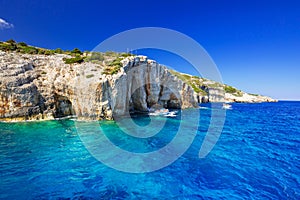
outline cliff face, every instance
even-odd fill
[[[65,64],[63,59],[71,56],[60,54],[50,55],[32,55],[0,51],[0,121],[9,121],[42,120],[74,116],[86,120],[113,119],[119,116],[129,115],[130,112],[146,112],[152,108],[172,108],[183,109],[193,107],[198,107],[198,103],[205,102],[276,102],[271,98],[259,95],[248,94],[232,87],[209,80],[169,70],[167,68],[144,56],[131,56],[120,59],[120,67],[116,73],[106,73],[107,67],[105,60],[101,63],[84,62],[80,64]]]
[[[33,55],[13,53],[0,52],[0,120],[7,121],[37,120],[58,118],[75,115],[80,119],[112,119],[118,116],[127,115],[132,111],[147,111],[152,107],[181,108],[198,107],[197,95],[190,86],[173,75],[164,67],[153,61],[141,56],[133,56],[126,58],[122,61],[123,65],[118,73],[111,75],[104,74],[105,64],[102,65],[90,63],[74,64],[70,65],[64,63],[63,58],[68,56],[59,54],[46,56],[44,55]]]
[[[250,103],[273,102],[278,102],[270,97],[260,95],[247,93],[225,84],[218,83],[218,82],[199,77],[181,73],[171,70],[171,73],[179,78],[184,81],[192,87],[199,97],[199,101],[203,103],[212,102],[227,102]]]

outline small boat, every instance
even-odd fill
[[[158,116],[162,114],[155,112],[151,113],[150,113],[147,115],[154,116]]]
[[[161,108],[163,109],[154,110],[154,113],[153,110],[148,114],[154,116],[155,116],[168,114],[169,112],[169,110],[167,109],[165,109]]]
[[[170,117],[176,117],[177,116],[175,111],[171,112],[169,112],[163,116]]]
[[[178,115],[175,115],[179,112],[177,111],[170,111],[167,109],[160,109],[158,110],[153,111],[155,112],[150,112],[149,115],[152,116],[162,116],[171,117],[175,117]]]
[[[223,109],[232,109],[232,106],[229,104],[224,103],[222,106]]]

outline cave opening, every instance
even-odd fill
[[[59,95],[55,95],[55,111],[54,116],[55,118],[59,118],[71,116],[75,115],[75,111],[74,110],[71,102],[67,97]]]

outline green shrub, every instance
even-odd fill
[[[45,49],[38,49],[38,54],[45,54]]]
[[[121,62],[123,59],[124,58],[119,57],[115,59],[110,63],[109,62],[108,66],[118,66],[122,67],[123,66]]]
[[[55,53],[50,50],[45,50],[44,55],[53,55]]]
[[[238,90],[236,93],[233,93],[234,96],[241,97],[243,96],[243,93],[242,92]]]
[[[54,50],[54,54],[55,53],[61,54],[64,53],[62,49],[58,48]]]
[[[92,74],[88,75],[87,74],[86,78],[91,78],[95,76]]]
[[[27,44],[23,42],[19,42],[18,45],[19,46],[25,47],[28,46]]]
[[[133,54],[129,53],[123,53],[119,56],[126,57],[133,56]]]
[[[195,85],[191,85],[191,86],[196,93],[198,93],[202,90],[200,88]]]
[[[105,56],[111,57],[115,57],[118,56],[118,53],[111,51],[107,51],[106,53],[105,51]]]
[[[104,61],[104,57],[102,53],[98,52],[92,52],[90,56],[86,57],[85,61],[90,61],[88,62],[97,61]]]
[[[236,93],[239,91],[231,86],[225,85],[225,88],[224,89],[226,93],[230,93],[231,94]]]
[[[20,53],[33,54],[38,54],[39,50],[37,48],[30,46],[26,46],[24,47],[19,47],[18,50]]]
[[[119,57],[117,58],[107,65],[109,66],[105,68],[103,74],[113,75],[114,74],[118,73],[121,68],[124,65],[120,62],[124,59],[121,57]]]
[[[206,85],[210,87],[213,88],[223,87],[223,85],[217,82],[213,82],[215,83],[210,83]]]
[[[78,56],[76,55],[81,55],[82,53],[78,48],[74,48],[71,52],[72,54]]]
[[[71,55],[72,54],[70,50],[65,50],[64,53],[68,55]]]
[[[17,44],[15,43],[17,42],[12,39],[8,40],[7,39],[6,43],[15,44]]]
[[[111,75],[116,74],[118,73],[121,67],[119,66],[109,66],[111,67],[106,67],[103,72],[103,74]]]
[[[0,46],[0,50],[5,51],[13,51],[17,50],[17,47],[15,43],[1,43]]]
[[[5,42],[0,42],[0,50],[5,51],[14,51],[22,53],[31,54],[37,54],[48,55],[52,55],[56,53],[64,53],[64,51],[60,49],[52,50],[42,48],[38,48],[31,46],[27,45],[25,42],[21,42],[17,43],[13,40],[11,39]],[[72,51],[75,52],[75,55],[79,54],[82,52],[78,49],[76,48]],[[72,53],[69,50],[70,54]]]
[[[181,73],[178,72],[173,70],[169,70],[171,74],[172,74],[177,77],[181,80],[186,83],[193,88],[194,91],[199,94],[203,96],[207,95],[207,92],[202,89],[201,88],[201,78],[196,76],[193,76]]]
[[[71,58],[64,58],[65,63],[67,64],[80,63],[84,62],[84,57],[78,56]]]

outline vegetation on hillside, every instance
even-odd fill
[[[123,65],[121,61],[125,58],[129,56],[132,56],[132,54],[128,53],[122,53],[117,55],[119,56],[114,59],[109,63],[107,65],[104,69],[103,74],[112,75],[118,73],[119,71]],[[112,55],[109,52],[110,56]]]
[[[72,50],[63,50],[59,48],[52,50],[43,48],[35,47],[29,45],[24,42],[17,42],[11,39],[4,42],[0,42],[0,50],[8,52],[15,52],[27,54],[49,55],[60,54],[64,54],[72,56],[71,58],[65,58],[63,59],[66,64],[70,64],[88,62],[99,64],[99,67],[104,64],[103,74],[112,75],[118,73],[123,65],[121,61],[125,58],[134,55],[129,53],[121,53],[110,51],[104,53],[100,52],[89,52],[87,51],[83,52],[79,49],[75,48]],[[226,85],[216,82],[207,80],[207,79],[196,76],[180,73],[173,70],[169,70],[172,74],[180,79],[185,82],[192,87],[195,92],[203,96],[207,95],[206,88],[213,88],[224,87],[225,92],[237,96],[242,96],[243,92],[231,86]],[[87,78],[91,78],[93,76],[89,75]]]
[[[22,42],[17,43],[17,42],[11,39],[5,42],[0,42],[0,50],[8,52],[16,52],[28,54],[39,54],[50,55],[55,54],[55,50],[51,50],[40,48],[35,47],[27,45],[26,43]]]
[[[205,88],[224,88],[224,90],[225,92],[233,95],[239,97],[243,95],[243,92],[231,86],[223,84],[213,81],[208,80],[204,78],[181,73],[173,70],[169,70],[171,73],[172,74],[176,76],[180,79],[188,84],[193,88],[195,92],[201,94],[199,95],[203,96],[207,95],[207,91],[205,91]]]
[[[230,93],[236,93],[237,91],[237,89],[232,87],[233,86],[230,86],[226,85],[225,88],[225,92]]]
[[[76,57],[69,58],[65,58],[63,59],[66,64],[69,64],[80,63],[84,62],[84,57],[78,56],[74,56]]]
[[[180,73],[176,71],[172,70],[169,70],[170,72],[181,80],[185,82],[192,87],[195,92],[198,93],[203,96],[207,95],[207,92],[202,89],[201,90],[202,82],[203,80],[199,77],[186,74]]]
[[[72,50],[63,50],[59,48],[53,50],[42,48],[31,46],[22,41],[18,43],[11,39],[4,42],[0,42],[0,50],[8,52],[15,52],[27,54],[48,55],[60,54],[64,54],[72,56],[71,58],[64,58],[64,62],[67,64],[70,64],[86,62],[90,62],[98,64],[103,64],[104,61],[106,61],[105,65],[107,65],[104,71],[105,74],[114,74],[118,72],[122,65],[120,61],[124,58],[128,56],[133,56],[129,53],[121,53],[110,51],[104,53],[98,52],[87,52],[89,51],[82,52],[79,48],[75,48]]]
[[[84,61],[89,62],[97,63],[101,63],[105,60],[104,53],[98,52],[93,52],[91,53],[90,54],[90,55],[86,57]]]
[[[233,87],[228,85],[224,85],[224,88],[225,92],[231,94],[235,96],[242,96],[243,94],[241,93],[243,92]]]
[[[21,42],[17,43],[17,42],[11,39],[4,42],[0,42],[0,50],[8,52],[15,52],[27,54],[49,55],[60,54],[65,54],[70,55],[75,57],[74,61],[77,60],[81,62],[79,58],[80,57],[81,57],[83,53],[77,48],[75,48],[72,50],[65,50],[65,51],[59,48],[53,50],[42,48],[31,46],[25,43],[26,42]]]
[[[88,75],[87,74],[86,78],[91,78],[95,76],[92,74]]]
[[[26,42],[21,42],[17,43],[17,42],[11,39],[4,42],[0,42],[0,50],[8,52],[17,52],[27,54],[31,54],[48,55],[61,54],[65,54],[73,56],[81,56],[82,54],[82,52],[77,48],[72,49],[74,50],[65,50],[65,51],[59,48],[53,50],[42,48],[31,46],[25,43]]]

